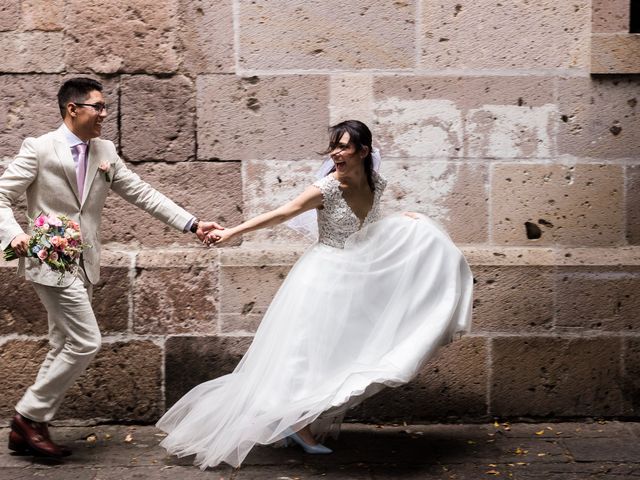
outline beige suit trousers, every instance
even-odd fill
[[[48,422],[53,418],[67,391],[82,373],[99,350],[101,343],[101,334],[91,305],[92,287],[83,268],[79,268],[77,278],[67,287],[54,287],[31,282],[48,313],[50,350],[41,366],[34,384],[29,388],[16,406],[16,411],[29,419],[39,422]]]

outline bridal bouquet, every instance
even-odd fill
[[[66,272],[75,273],[78,267],[78,260],[82,251],[90,246],[83,243],[79,225],[64,215],[48,215],[40,214],[33,222],[33,232],[28,245],[28,256],[37,258],[52,269],[60,273],[59,284],[62,280],[63,276]],[[8,261],[18,258],[13,248],[9,247],[4,252],[4,259]]]

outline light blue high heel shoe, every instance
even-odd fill
[[[289,446],[292,442],[297,444],[302,447],[305,452],[309,454],[329,454],[334,452],[327,447],[321,444],[314,445],[310,445],[305,442],[298,434],[294,432],[290,432],[286,438],[285,436],[285,445]]]

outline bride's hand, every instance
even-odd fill
[[[209,232],[206,236],[203,242],[204,244],[209,246],[213,244],[214,246],[218,246],[231,240],[234,236],[230,229],[220,230],[214,229]]]
[[[402,212],[403,215],[413,219],[417,220],[420,218],[420,214],[419,214],[415,212]]]

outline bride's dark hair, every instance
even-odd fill
[[[328,154],[337,147],[344,133],[348,133],[350,138],[349,143],[354,145],[357,153],[362,151],[364,147],[368,147],[368,153],[364,160],[364,168],[371,191],[375,191],[375,186],[373,178],[373,160],[371,155],[372,149],[372,134],[369,128],[363,122],[356,120],[347,120],[330,127],[329,128],[329,147],[323,154]],[[335,171],[335,167],[328,173]]]

